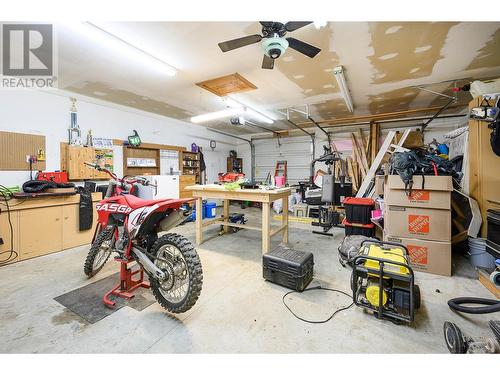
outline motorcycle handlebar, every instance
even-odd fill
[[[141,177],[137,177],[134,179],[121,179],[119,178],[113,173],[106,168],[102,168],[97,164],[96,163],[84,162],[84,164],[95,169],[99,171],[105,172],[111,176],[114,180],[121,182],[127,183],[131,185],[135,183],[139,183],[145,186],[150,186],[155,188],[158,186],[153,184],[152,184],[146,179]]]

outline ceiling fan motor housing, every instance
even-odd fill
[[[266,55],[273,59],[277,59],[284,54],[289,45],[288,41],[284,38],[278,37],[273,37],[269,38],[265,38],[262,42],[262,47]]]

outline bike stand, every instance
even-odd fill
[[[103,298],[103,301],[106,307],[113,308],[117,304],[108,298],[112,295],[122,298],[129,299],[134,297],[133,291],[139,288],[145,288],[149,290],[150,286],[149,282],[144,281],[144,273],[142,269],[132,271],[132,269],[126,266],[130,263],[135,261],[133,260],[124,260],[120,258],[115,258],[116,261],[120,262],[120,282],[112,289],[105,294]],[[135,279],[132,277],[139,274],[139,278]]]

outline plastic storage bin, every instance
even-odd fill
[[[346,197],[343,202],[345,208],[346,218],[349,223],[364,224],[371,224],[371,212],[374,208],[375,204],[374,200],[370,198],[366,198]]]
[[[216,202],[207,202],[205,206],[204,205],[205,218],[215,218],[216,216],[216,206],[217,208]]]
[[[357,235],[361,235],[369,237],[374,237],[375,231],[375,224],[371,223],[369,224],[360,224],[347,222],[347,218],[343,220],[342,224],[344,225],[345,229],[345,234],[346,236]]]
[[[207,202],[205,201],[203,201],[202,210],[202,219],[205,219],[206,215],[206,206]],[[196,204],[194,204],[192,214],[191,216],[192,220],[196,220],[196,211],[197,209]]]
[[[312,253],[294,250],[280,245],[270,252],[263,255],[263,276],[265,280],[278,284],[297,291],[303,291],[311,281],[313,276],[313,270],[314,262]]]

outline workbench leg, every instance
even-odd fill
[[[270,210],[270,203],[266,202],[262,202],[262,248],[263,254],[267,253],[269,251],[270,245]]]
[[[224,199],[223,206],[223,211],[224,221],[226,224],[229,220],[229,214],[230,216],[229,209],[229,205],[230,201],[228,199]],[[229,226],[225,225],[223,226],[224,232],[224,233],[228,233],[229,231]]]
[[[196,199],[196,241],[198,245],[202,244],[203,240],[203,236],[202,217],[203,204],[203,200],[201,197]]]
[[[283,231],[283,242],[284,244],[288,244],[289,239],[288,238],[288,224],[289,208],[289,204],[288,197],[285,197],[281,200],[283,200],[283,208],[282,221],[282,225],[286,225],[286,226]]]

